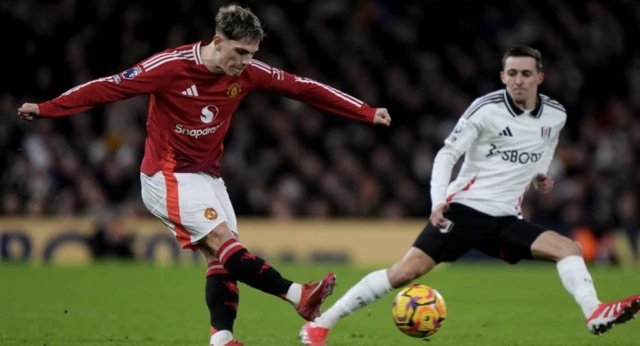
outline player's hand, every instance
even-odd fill
[[[432,224],[438,228],[442,229],[446,229],[450,221],[443,216],[444,212],[449,208],[449,204],[447,203],[442,203],[437,206],[436,207],[432,212],[429,219]]]
[[[554,185],[554,181],[552,177],[551,176],[540,173],[536,175],[535,180],[537,190],[544,194],[550,193],[552,190]]]
[[[386,126],[390,126],[391,122],[391,118],[386,108],[377,108],[374,115],[373,124],[378,124]]]
[[[37,104],[31,103],[24,103],[18,110],[18,115],[24,120],[29,122],[34,120],[38,117],[39,113],[39,107]]]

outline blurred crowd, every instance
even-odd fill
[[[432,1],[262,0],[244,2],[260,17],[268,34],[256,58],[296,74],[313,78],[354,95],[373,106],[388,107],[394,120],[391,128],[378,128],[331,115],[294,101],[267,94],[253,94],[244,100],[233,120],[222,165],[223,175],[238,216],[301,217],[364,217],[385,218],[426,217],[430,214],[429,183],[433,157],[459,116],[474,98],[502,87],[499,78],[501,55],[506,48],[519,42],[542,50],[546,79],[540,91],[563,103],[568,112],[568,121],[550,171],[556,181],[555,193],[541,198],[531,189],[523,209],[531,219],[567,233],[582,226],[598,236],[615,229],[637,233],[640,141],[640,3],[631,0],[545,1]],[[0,99],[0,215],[88,215],[110,209],[125,215],[148,215],[140,199],[139,166],[143,155],[148,97],[142,96],[61,119],[22,123],[15,114],[20,103],[45,101],[80,83],[124,70],[160,50],[213,37],[215,11],[227,2],[189,0],[158,2],[135,0],[64,0],[49,2],[25,0],[0,2],[0,22],[7,54]]]

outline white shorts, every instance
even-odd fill
[[[226,222],[231,230],[237,235],[237,220],[228,194],[223,179],[206,173],[177,173],[160,171],[152,176],[141,174],[142,200],[149,211],[158,218],[172,231],[183,248],[188,248],[195,251],[199,248],[197,242],[203,238],[221,223]]]

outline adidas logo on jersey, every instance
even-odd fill
[[[499,133],[500,136],[504,136],[513,137],[513,135],[509,127],[506,127],[503,131]]]
[[[197,89],[195,85],[190,86],[190,87],[183,91],[182,92],[183,95],[198,96],[199,96]]]

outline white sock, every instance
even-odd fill
[[[319,317],[314,320],[315,324],[321,327],[330,328],[342,318],[371,303],[377,299],[392,291],[392,288],[389,281],[386,270],[381,270],[370,273],[354,286],[333,305]]]
[[[233,336],[231,332],[227,330],[221,330],[214,333],[211,337],[210,342],[210,346],[223,346],[233,340]]]
[[[556,263],[559,275],[564,286],[567,290],[575,299],[580,306],[587,319],[597,308],[601,302],[598,300],[597,295],[592,278],[586,267],[584,260],[581,256],[567,256]]]
[[[301,285],[297,283],[293,283],[288,290],[288,291],[286,295],[286,300],[287,300],[297,307],[300,302],[301,296],[302,287]]]

